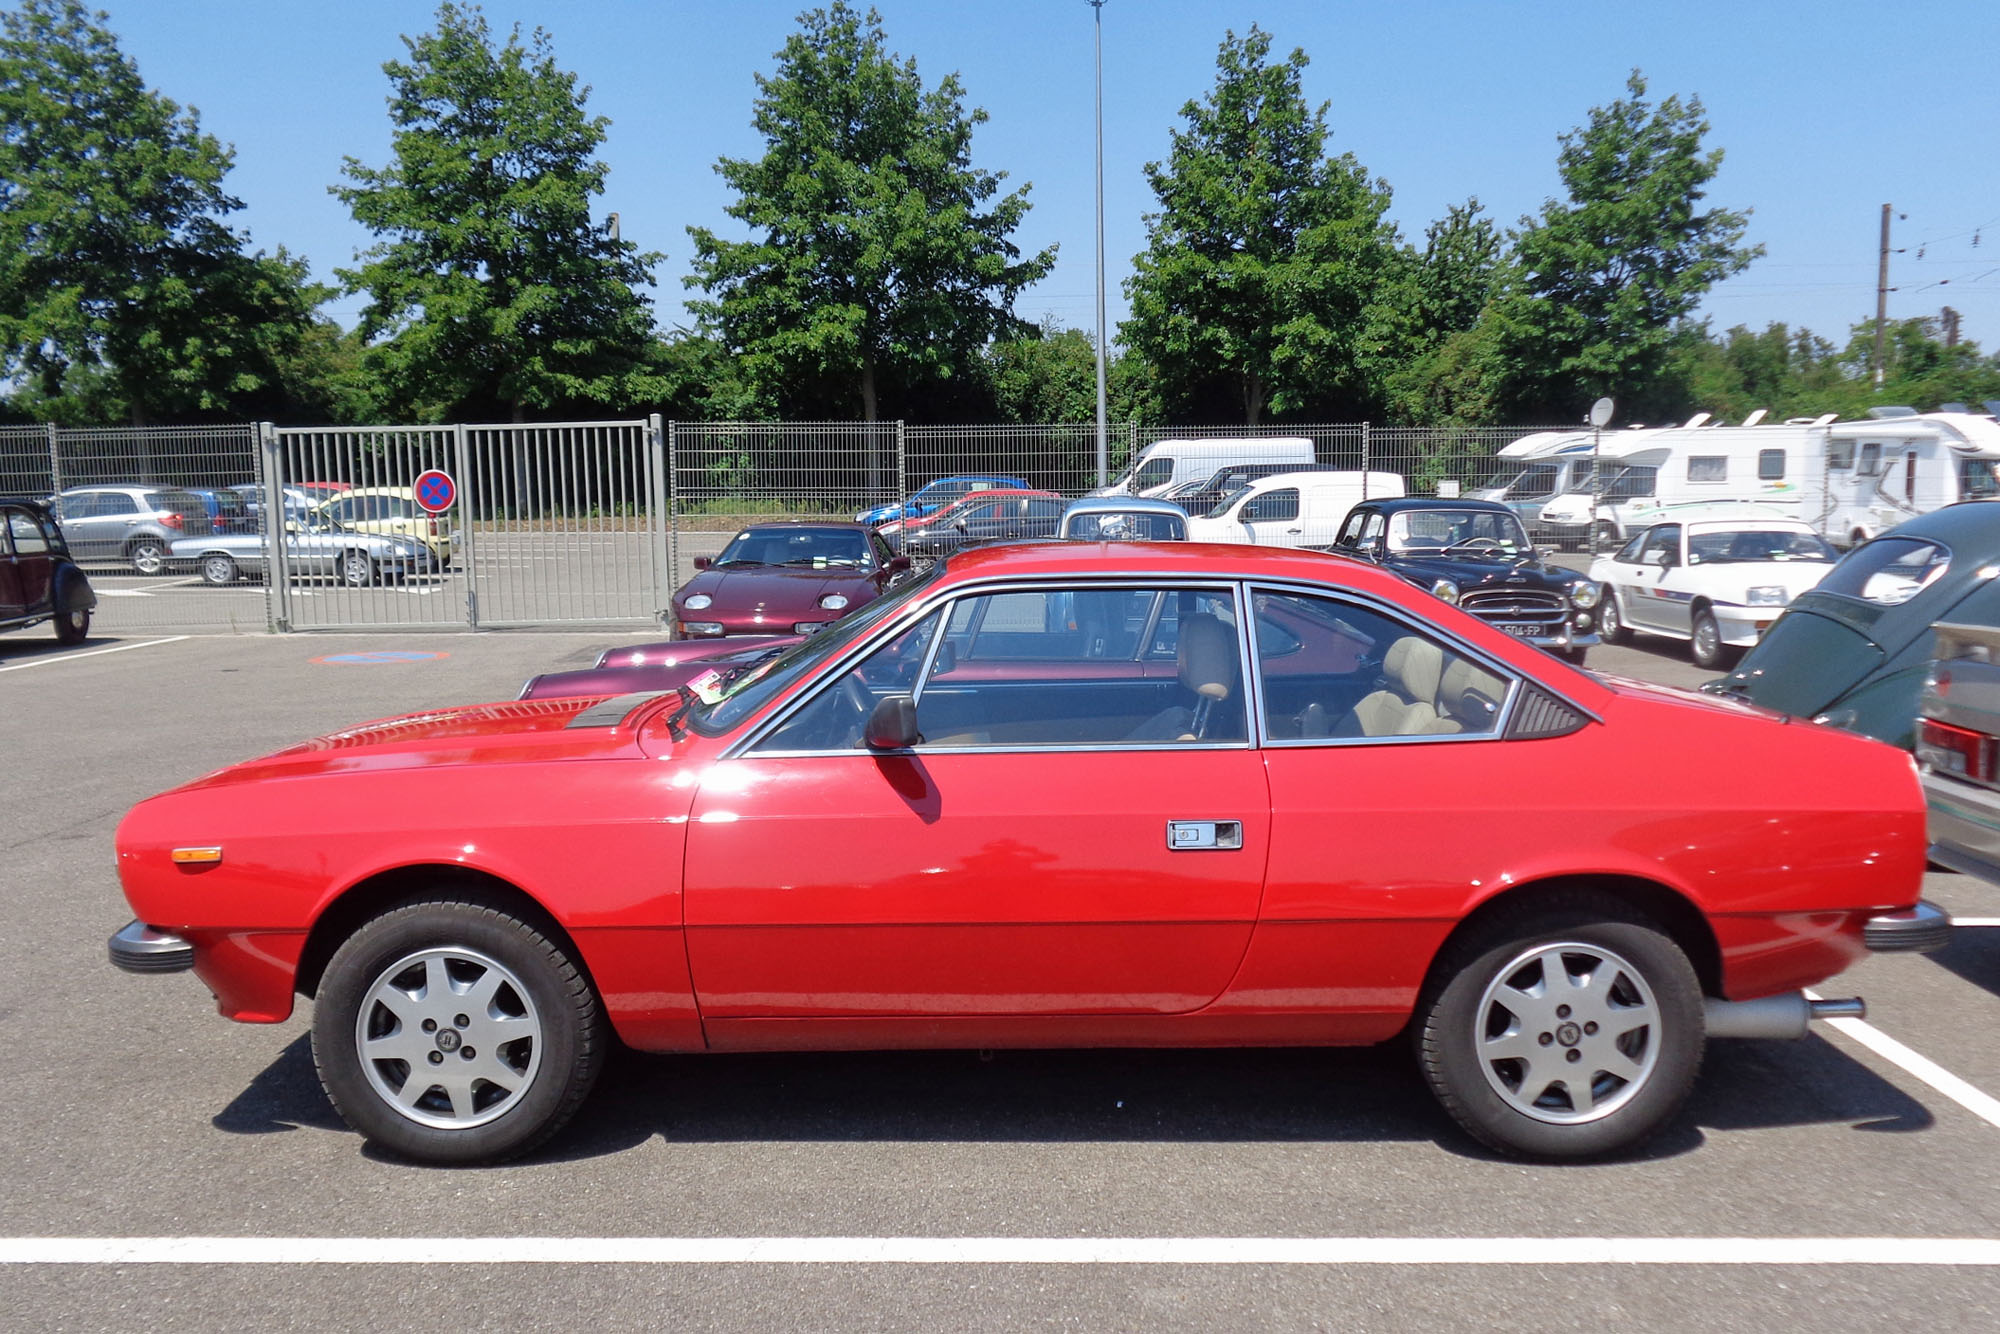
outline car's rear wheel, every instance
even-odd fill
[[[1618,546],[1620,539],[1617,527],[1609,521],[1600,520],[1595,524],[1594,535],[1595,550],[1600,552],[1612,550]]]
[[[407,1158],[441,1165],[497,1161],[530,1151],[562,1127],[580,1106],[595,1080],[605,1047],[601,1011],[594,990],[563,946],[532,925],[495,907],[441,898],[404,905],[366,923],[335,952],[321,981],[313,1021],[313,1049],[323,1088],[342,1119],[372,1142]]]
[[[1631,631],[1624,622],[1618,604],[1616,594],[1607,588],[1599,613],[1600,637],[1606,644],[1623,644],[1631,638]]]
[[[1598,1157],[1628,1148],[1652,1134],[1677,1113],[1692,1089],[1705,1042],[1702,990],[1686,955],[1668,936],[1606,896],[1574,895],[1503,913],[1453,946],[1440,962],[1419,1006],[1416,1034],[1420,1064],[1440,1103],[1469,1134],[1503,1153],[1553,1160]]]
[[[140,537],[126,547],[126,559],[135,572],[144,576],[157,576],[165,570],[169,557],[168,547],[159,539],[154,537]]]
[[[1722,670],[1730,667],[1739,655],[1738,650],[1723,643],[1717,621],[1711,609],[1703,608],[1693,615],[1690,651],[1693,662],[1699,667],[1709,670]]]
[[[239,569],[233,558],[224,553],[213,553],[204,557],[201,566],[201,571],[204,581],[213,586],[227,586],[232,584],[239,578]]]
[[[340,578],[348,587],[364,587],[373,582],[376,576],[374,562],[365,552],[351,551],[342,556],[340,567]]]
[[[58,613],[54,619],[54,629],[57,642],[64,645],[72,645],[84,642],[88,635],[92,614],[88,607]]]

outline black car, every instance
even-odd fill
[[[53,619],[58,642],[73,645],[86,639],[97,598],[86,577],[72,560],[56,520],[46,505],[30,499],[0,497],[0,630],[22,628]]]
[[[1363,502],[1348,512],[1332,551],[1371,560],[1503,630],[1581,664],[1589,646],[1599,643],[1594,614],[1603,592],[1600,585],[1574,571],[1543,562],[1516,513],[1504,504],[1483,500],[1407,498]]]

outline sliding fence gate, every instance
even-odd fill
[[[664,439],[659,417],[641,421],[502,426],[262,428],[264,512],[288,514],[286,541],[271,547],[277,565],[269,582],[272,624],[280,630],[498,628],[563,625],[621,627],[656,625],[668,582]],[[393,543],[428,547],[427,569],[395,571]]]

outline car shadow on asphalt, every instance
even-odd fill
[[[2000,928],[1960,926],[1953,931],[1950,942],[1944,949],[1928,956],[1929,961],[1938,964],[1962,979],[1996,996],[2000,996]]]
[[[1152,1049],[909,1052],[659,1056],[616,1051],[585,1108],[537,1161],[574,1161],[609,1156],[658,1138],[677,1143],[794,1142],[1432,1142],[1447,1152],[1477,1160],[1496,1157],[1456,1129],[1431,1097],[1404,1043],[1365,1048],[1184,1050]],[[1689,1107],[1633,1161],[1665,1159],[1697,1150],[1706,1132],[1839,1124],[1871,1133],[1906,1133],[1927,1129],[1934,1121],[1926,1107],[1816,1035],[1799,1042],[1713,1042]],[[319,1089],[307,1037],[301,1034],[213,1120],[217,1128],[237,1135],[342,1127]]]

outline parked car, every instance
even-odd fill
[[[1606,642],[1621,643],[1637,632],[1688,641],[1694,664],[1709,669],[1725,669],[1765,632],[1794,598],[1814,586],[1835,565],[1837,553],[1808,523],[1771,513],[1706,520],[1695,518],[1656,524],[1633,537],[1615,554],[1597,556],[1589,572],[1606,590],[1599,611],[1600,633]]]
[[[314,507],[330,497],[309,491],[301,487],[288,485],[281,488],[284,520],[295,522],[303,520]],[[261,526],[265,487],[257,483],[242,483],[228,488],[238,495],[251,519],[253,529]]]
[[[543,699],[588,696],[601,697],[672,690],[713,669],[727,672],[769,657],[801,641],[802,635],[756,637],[740,636],[708,641],[680,641],[624,646],[602,652],[595,668],[537,674],[524,683],[518,699]]]
[[[1766,708],[1863,733],[1909,750],[1913,745],[1918,696],[1933,653],[1932,625],[1940,621],[1987,626],[2000,623],[2000,501],[1967,501],[1915,518],[1848,552],[1812,589],[1798,596],[1729,675],[1703,686],[1708,692],[1738,697]]]
[[[282,535],[289,574],[292,579],[334,578],[352,587],[436,572],[441,568],[428,545],[414,538],[361,532],[336,524],[316,513],[303,521],[286,523]],[[209,586],[228,586],[241,579],[269,579],[272,535],[250,533],[180,539],[172,545],[169,560],[177,568],[195,568]]]
[[[1221,468],[1208,476],[1173,485],[1161,492],[1159,499],[1170,501],[1192,515],[1204,514],[1224,499],[1256,480],[1280,473],[1323,472],[1343,471],[1340,465],[1281,461],[1237,463]]]
[[[1949,918],[1918,900],[1925,858],[1923,799],[1908,756],[1833,729],[1800,727],[1697,694],[1584,675],[1385,571],[1319,554],[1182,544],[1048,543],[965,552],[778,654],[659,695],[471,704],[360,725],[207,776],[137,805],[118,827],[115,865],[136,919],[111,938],[112,961],[133,972],[195,971],[232,1019],[278,1023],[309,995],[316,1069],[339,1115],[386,1151],[437,1164],[502,1159],[541,1144],[583,1104],[614,1037],[639,1051],[1379,1043],[1406,1032],[1441,1102],[1472,1136],[1512,1154],[1571,1159],[1621,1151],[1668,1123],[1690,1093],[1708,1035],[1799,1036],[1813,1015],[1861,1013],[1860,1003],[1801,995],[1872,951],[1934,948],[1949,941]],[[1644,770],[1642,802],[1604,775]]]
[[[186,491],[202,501],[208,521],[209,531],[218,534],[233,534],[257,531],[257,521],[251,513],[242,495],[234,488],[213,488],[191,487]]]
[[[1056,534],[1059,539],[1077,541],[1184,541],[1188,539],[1187,514],[1178,505],[1163,501],[1128,496],[1084,497],[1071,501],[1063,508]]]
[[[449,569],[458,535],[448,527],[446,516],[426,512],[417,503],[413,489],[406,487],[361,487],[344,490],[314,507],[313,514],[353,531],[417,539],[429,547],[439,569]],[[303,484],[309,488],[318,484]]]
[[[1375,562],[1411,583],[1517,637],[1581,664],[1599,639],[1594,621],[1603,591],[1597,580],[1542,560],[1514,509],[1500,502],[1464,499],[1399,498],[1363,502],[1349,511],[1331,551]]]
[[[172,542],[190,534],[199,534],[208,527],[208,508],[201,498],[184,489],[140,484],[107,484],[69,488],[55,498],[54,510],[70,552],[78,562],[124,562],[138,575],[159,575],[167,570]]]
[[[1399,497],[1405,493],[1404,479],[1398,474],[1379,471],[1340,470],[1274,474],[1253,480],[1189,522],[1190,535],[1193,541],[1238,543],[1301,548],[1323,548],[1334,542],[1351,507],[1365,499]]]
[[[923,518],[902,520],[878,530],[893,548],[915,560],[936,560],[966,548],[989,543],[1054,536],[1066,501],[1054,492],[1003,490],[975,492]]]
[[[57,641],[68,646],[86,640],[97,598],[82,570],[72,561],[56,519],[45,504],[28,498],[0,497],[0,631],[26,628],[47,620],[53,621]]]
[[[1018,477],[994,475],[957,475],[934,480],[921,487],[902,503],[881,506],[856,514],[856,522],[878,525],[899,519],[914,518],[929,514],[975,491],[1014,489],[1031,489],[1027,480]]]
[[[1158,499],[1172,486],[1199,478],[1209,478],[1226,465],[1293,462],[1303,467],[1315,463],[1316,445],[1309,437],[1200,437],[1157,440],[1143,447],[1114,481],[1089,493],[1095,497],[1124,493]]]
[[[1934,656],[1919,696],[1915,749],[1927,801],[1931,861],[2000,885],[2000,627],[1940,623],[1934,627]]]
[[[748,635],[809,634],[852,608],[867,604],[910,567],[909,559],[892,554],[886,542],[864,524],[804,521],[754,525],[737,533],[716,557],[696,557],[696,574],[673,594],[669,621],[676,640]]]

